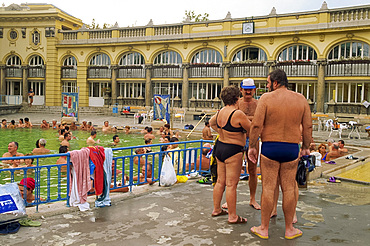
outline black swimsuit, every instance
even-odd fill
[[[244,146],[241,146],[236,144],[224,143],[219,140],[218,139],[214,148],[214,153],[217,159],[223,162],[227,159],[236,154],[243,151]],[[224,127],[220,127],[217,122],[217,119],[218,115],[217,113],[216,119],[216,123],[217,127],[229,132],[243,132],[245,128],[241,127],[234,127],[232,126],[230,121],[232,116],[236,110],[234,110],[230,115],[228,120],[225,126]]]

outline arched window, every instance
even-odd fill
[[[119,66],[134,65],[144,65],[145,63],[145,61],[143,55],[137,52],[130,52],[132,53],[127,53],[123,55],[121,59],[119,61]]]
[[[343,59],[353,58],[357,57],[360,58],[369,57],[369,44],[361,42],[353,41],[351,42],[344,42],[337,45],[333,47],[330,51],[328,56],[328,60]]]
[[[232,62],[241,62],[251,60],[261,61],[265,61],[267,60],[267,56],[265,52],[261,49],[256,47],[249,47],[247,48],[243,48],[236,52],[232,59]]]
[[[35,30],[32,34],[32,41],[34,45],[38,45],[40,42],[40,34],[39,32]]]
[[[7,60],[6,65],[9,66],[15,66],[20,67],[21,65],[21,60],[17,55],[14,55],[10,56]]]
[[[178,53],[174,51],[165,51],[160,53],[155,57],[153,65],[154,64],[182,64],[182,59],[179,53]]]
[[[41,56],[37,55],[35,55],[31,57],[29,62],[29,66],[43,66],[44,64],[44,62]]]
[[[191,62],[192,63],[222,63],[222,59],[221,55],[218,51],[211,49],[206,49],[198,52],[192,57]]]
[[[280,53],[277,58],[277,61],[281,61],[298,60],[317,60],[317,54],[315,50],[311,47],[306,45],[292,45],[283,49]]]
[[[63,63],[63,66],[74,66],[76,69],[77,65],[77,61],[76,58],[72,56],[67,56],[69,57],[66,57]]]
[[[102,54],[97,54],[93,56],[90,60],[89,65],[92,66],[110,66],[111,62],[109,56],[105,54],[101,53]]]

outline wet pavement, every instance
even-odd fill
[[[167,188],[162,186],[157,190],[141,196],[131,197],[115,203],[110,207],[98,208],[85,212],[73,212],[41,219],[42,224],[41,228],[22,227],[18,233],[13,235],[0,236],[0,245],[152,245],[367,245],[370,240],[370,187],[350,183],[332,184],[320,179],[311,183],[308,189],[301,189],[297,209],[298,222],[295,226],[302,230],[304,234],[301,238],[290,240],[284,239],[284,221],[280,198],[278,206],[278,216],[271,221],[268,241],[260,239],[250,233],[250,227],[260,224],[260,212],[249,206],[249,189],[246,181],[241,181],[238,187],[238,194],[237,213],[249,219],[247,224],[231,225],[227,224],[227,216],[211,217],[212,207],[212,186],[200,184],[193,181]],[[261,183],[258,184],[257,196],[261,195]]]

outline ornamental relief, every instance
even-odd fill
[[[26,51],[27,50],[31,49],[35,51],[39,49],[42,49],[40,50],[44,51],[44,47],[41,47],[41,31],[36,28],[34,28],[34,29],[30,31],[29,40],[29,42],[30,46],[26,47]]]

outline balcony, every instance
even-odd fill
[[[77,78],[77,70],[76,68],[66,67],[62,67],[61,70],[61,74],[62,78]]]
[[[109,68],[95,68],[89,67],[88,70],[88,78],[111,78],[111,69]]]
[[[19,67],[6,67],[6,77],[22,77],[22,69]]]
[[[153,66],[152,75],[153,78],[182,78],[183,74],[183,69],[178,65],[165,65],[161,66]]]
[[[37,67],[29,67],[28,70],[28,77],[31,78],[44,78],[45,76],[45,68]]]
[[[204,78],[209,77],[222,78],[223,76],[223,67],[220,66],[220,64],[205,64],[203,65],[193,64],[190,66],[189,73],[189,78]]]
[[[287,76],[290,77],[301,77],[299,76],[308,77],[317,77],[317,65],[309,62],[280,62],[278,63],[277,63],[276,67],[281,69],[285,71]]]
[[[144,70],[143,66],[123,66],[118,68],[118,78],[145,78],[146,74],[145,69]]]
[[[345,60],[343,61],[329,61],[328,65],[326,67],[326,76],[370,76],[370,60]]]
[[[241,63],[237,64],[230,64],[230,68],[229,71],[230,77],[234,78],[239,77],[267,77],[269,69],[268,67],[263,64],[265,63],[247,63],[245,64]]]

